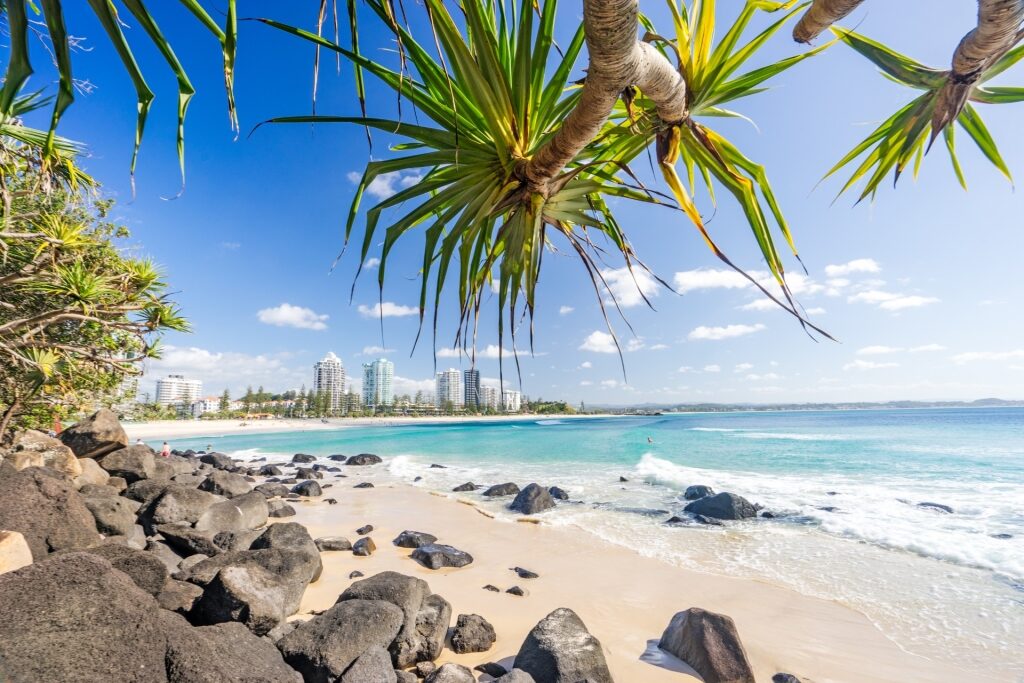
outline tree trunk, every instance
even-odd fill
[[[5,411],[0,419],[0,444],[4,444],[9,441],[7,431],[14,416],[21,406],[21,402],[20,399],[15,399]]]
[[[814,0],[813,4],[801,18],[795,27],[793,33],[793,37],[797,42],[808,43],[818,36],[836,22],[847,16],[863,2],[863,0]]]
[[[546,196],[551,182],[599,132],[608,118],[620,95],[628,86],[635,85],[656,104],[659,116],[666,123],[679,123],[687,118],[686,87],[682,77],[663,55],[651,46],[638,40],[638,0],[584,0],[584,29],[590,62],[580,100],[553,137],[526,162],[523,173],[530,190]]]

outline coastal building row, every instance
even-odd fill
[[[452,368],[436,373],[435,380],[435,405],[440,409],[449,408],[462,408],[500,410],[508,412],[519,412],[522,408],[521,392],[514,390],[500,390],[494,387],[481,385],[479,371],[475,369],[462,371]]]

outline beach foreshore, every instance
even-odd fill
[[[131,440],[172,439],[209,436],[228,436],[238,434],[321,431],[337,430],[353,427],[388,427],[392,426],[484,422],[510,422],[535,419],[586,419],[614,417],[607,414],[557,415],[509,414],[488,416],[388,417],[333,418],[322,421],[318,419],[307,419],[239,420],[173,420],[123,423],[123,427]]]
[[[358,557],[349,552],[325,552],[323,578],[309,586],[296,619],[306,619],[313,610],[326,610],[353,581],[349,574],[357,570],[368,576],[389,570],[420,577],[452,604],[454,614],[482,614],[495,628],[498,642],[486,653],[457,655],[446,648],[440,661],[454,661],[470,667],[492,660],[509,666],[528,632],[547,614],[559,607],[573,608],[602,644],[614,680],[629,683],[666,683],[699,680],[684,663],[658,650],[657,641],[675,613],[695,606],[730,616],[735,622],[758,680],[767,682],[778,672],[792,673],[807,683],[887,683],[1012,680],[979,672],[958,670],[956,661],[935,662],[903,651],[858,612],[832,602],[809,597],[759,581],[728,578],[675,567],[573,529],[544,524],[542,515],[512,523],[492,518],[468,498],[447,497],[400,484],[353,490],[353,484],[374,479],[364,468],[345,468],[348,479],[324,479],[333,485],[323,496],[337,498],[337,506],[314,498],[295,503],[295,520],[305,525],[313,537],[341,535],[356,539],[355,529],[370,523],[378,551],[369,557]],[[406,529],[430,533],[473,556],[475,562],[464,568],[429,570],[411,559],[409,550],[395,547],[390,541]],[[510,568],[519,566],[540,574],[539,578],[522,580]],[[521,598],[503,591],[517,585],[527,593]],[[503,592],[484,590],[489,583]]]

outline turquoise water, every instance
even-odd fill
[[[212,448],[242,458],[276,458],[302,452],[322,456],[374,451],[386,461],[365,476],[377,481],[396,480],[443,492],[460,483],[536,482],[564,487],[575,502],[544,515],[550,523],[574,526],[605,539],[689,568],[768,580],[857,608],[908,650],[928,655],[957,653],[980,666],[1005,668],[1008,676],[1024,675],[1024,444],[1024,409],[934,409],[702,414],[660,416],[346,428],[337,430],[182,439],[171,443],[175,448]],[[748,521],[722,529],[665,527],[663,520],[682,509],[681,492],[693,483],[741,494],[779,515],[779,519]],[[953,515],[918,506],[921,501],[953,507]],[[487,502],[500,517],[506,515],[500,502]]]

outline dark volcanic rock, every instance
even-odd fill
[[[684,510],[691,513],[717,519],[737,520],[756,516],[757,510],[749,501],[735,494],[724,492],[716,495],[703,498],[694,501],[687,505]]]
[[[334,454],[329,456],[328,455],[328,459],[332,461],[344,463],[347,459],[347,456],[340,454]]]
[[[448,662],[439,667],[432,673],[424,679],[424,683],[475,683],[475,677],[467,667],[456,663]]]
[[[268,517],[273,518],[281,518],[293,516],[297,513],[293,507],[282,501],[268,501]]]
[[[398,535],[393,541],[394,545],[405,548],[417,548],[435,543],[438,539],[431,534],[415,531],[405,530]]]
[[[352,544],[347,538],[337,536],[331,537],[323,537],[315,539],[314,543],[320,551],[347,551],[352,549]]]
[[[263,465],[259,470],[259,474],[265,476],[279,476],[283,474],[283,471],[279,467],[272,465]]]
[[[199,486],[201,490],[222,496],[226,498],[231,498],[245,494],[252,491],[252,486],[240,475],[220,470],[216,470],[210,473],[207,477]]]
[[[547,490],[535,483],[531,483],[519,493],[509,507],[513,510],[526,514],[534,514],[542,512],[555,506],[554,500]]]
[[[619,478],[619,482],[621,483],[625,483],[629,481],[628,479],[623,476],[620,476]]]
[[[25,537],[35,561],[43,559],[49,552],[67,549],[81,549],[98,543],[100,539],[93,515],[78,492],[74,490],[70,480],[52,470],[32,467],[16,472],[9,472],[0,477],[0,529],[20,532]]]
[[[485,490],[482,495],[489,497],[494,497],[514,495],[518,494],[520,490],[517,484],[510,482],[502,484],[494,485]]]
[[[699,514],[694,514],[693,519],[699,524],[710,526],[724,526],[722,522],[717,519],[703,515]]]
[[[394,605],[382,600],[355,600],[341,602],[297,627],[278,641],[277,645],[288,664],[301,673],[305,681],[337,681],[362,654],[373,647],[388,649],[399,633],[403,623],[403,611]]]
[[[374,484],[367,482],[361,482],[361,483],[354,485],[353,488],[358,489],[365,489],[374,488]]]
[[[74,452],[77,457],[84,458],[97,458],[124,447],[128,446],[128,437],[119,422],[115,413],[108,409],[102,409],[64,430],[60,435],[60,440]]]
[[[219,553],[220,549],[214,541],[215,533],[197,530],[184,524],[159,525],[156,529],[169,546],[187,556],[199,553],[211,556]]]
[[[397,683],[396,670],[392,667],[390,654],[382,647],[375,645],[370,647],[361,654],[342,676],[338,683]]]
[[[463,567],[473,562],[473,557],[468,553],[448,545],[434,543],[416,548],[410,556],[425,567],[436,570],[445,567]]]
[[[476,490],[476,485],[471,482],[467,482],[453,488],[453,492],[465,492],[472,491]]]
[[[168,571],[163,562],[152,553],[116,544],[105,544],[90,548],[85,551],[103,558],[110,562],[113,567],[127,574],[138,587],[150,594],[155,596],[161,592],[168,576]]]
[[[291,490],[293,492],[302,496],[310,497],[314,497],[322,495],[322,490],[319,484],[314,479],[297,483]]]
[[[158,472],[153,451],[146,445],[133,445],[109,453],[97,461],[103,469],[113,476],[123,477],[129,484],[141,480],[157,478]]]
[[[224,500],[221,496],[205,491],[179,484],[172,484],[164,489],[157,497],[150,506],[147,515],[154,525],[182,522],[193,524],[213,505]]]
[[[322,563],[319,553],[319,549],[307,530],[303,525],[293,522],[279,522],[270,526],[259,536],[252,543],[249,548],[255,550],[273,548],[298,551],[306,554],[310,557],[314,567],[312,581],[318,580],[322,572]]]
[[[506,593],[521,597],[525,596],[525,591],[517,586],[513,586],[505,591]]]
[[[298,467],[296,470],[295,475],[297,479],[323,479],[323,474],[321,471],[311,468]]]
[[[919,507],[933,509],[950,514],[954,513],[954,509],[950,506],[938,503],[930,502],[921,502],[916,505]]]
[[[308,454],[296,453],[293,457],[291,461],[293,463],[312,463],[316,462],[316,457],[312,455]]]
[[[539,574],[524,568],[516,566],[518,567],[511,568],[520,578],[525,579],[532,579],[539,578]]]
[[[772,683],[801,683],[800,679],[793,675],[788,673],[775,673],[772,678]]]
[[[155,500],[172,484],[166,481],[148,480],[141,480],[133,483],[124,490],[123,495],[142,504],[143,507],[148,506]]]
[[[443,465],[438,464],[434,463],[436,464],[431,464],[429,468],[434,469],[446,469],[447,467]]]
[[[204,589],[194,584],[169,578],[165,583],[161,591],[155,596],[161,608],[186,616],[190,614],[196,602],[202,595]]]
[[[136,520],[136,515],[140,505],[135,501],[119,496],[102,495],[93,497],[83,497],[83,502],[94,517],[97,531],[107,536],[119,535],[128,536],[132,534]]]
[[[227,673],[228,678],[221,678],[206,669],[204,661],[196,662],[193,668],[196,674],[173,671],[169,671],[169,677],[182,683],[217,683],[221,681],[239,683],[261,682],[302,683],[302,676],[286,664],[280,652],[271,642],[252,633],[241,624],[230,622],[221,624],[194,628],[193,633],[208,645],[208,650],[213,653],[221,669]],[[178,653],[179,659],[196,654],[183,651]],[[176,665],[182,667],[180,661]]]
[[[504,666],[494,662],[488,662],[487,663],[479,664],[473,668],[494,678],[499,678],[509,672]]]
[[[529,674],[519,669],[513,669],[513,670],[495,679],[495,683],[536,683],[535,679]]]
[[[483,589],[492,592],[500,592],[500,589],[495,586],[488,584],[483,587]]]
[[[355,582],[338,598],[338,603],[343,604],[347,601],[383,601],[399,608],[402,614],[401,629],[390,645],[385,645],[391,653],[394,667],[405,668],[421,661],[432,661],[440,655],[451,618],[451,607],[442,597],[431,593],[428,584],[423,580],[393,572],[382,572],[372,577]]]
[[[361,578],[361,577],[365,576],[363,572],[356,570],[352,571],[349,575],[349,579]]]
[[[684,500],[696,500],[715,495],[714,491],[710,486],[702,485],[694,485],[687,487],[684,493]]]
[[[661,637],[659,647],[685,662],[698,672],[706,683],[755,683],[754,675],[734,624],[731,618],[698,608],[691,608],[675,615]]]
[[[548,492],[553,499],[561,500],[565,501],[569,500],[569,494],[564,490],[556,486],[548,488]]]
[[[580,618],[571,609],[561,608],[549,614],[529,633],[515,658],[515,667],[529,674],[539,683],[574,683],[585,680],[591,683],[614,683],[606,663],[600,642],[589,633]]]
[[[451,636],[451,649],[459,654],[488,651],[496,640],[496,634],[494,628],[481,615],[471,614],[458,616],[456,625]]]
[[[376,549],[376,545],[371,537],[364,537],[359,539],[353,544],[352,549],[353,555],[363,557],[370,556]]]
[[[375,528],[371,525],[367,524],[357,529],[356,532],[359,535],[366,535],[372,532]]]
[[[349,457],[345,462],[345,465],[352,466],[364,466],[378,464],[382,463],[382,459],[374,454],[364,453]]]
[[[290,492],[289,487],[279,483],[263,483],[255,486],[253,490],[259,492],[268,498],[281,497],[287,496]]]
[[[232,459],[226,455],[221,453],[213,452],[199,456],[199,460],[203,463],[210,465],[219,470],[229,470],[234,469],[235,465]]]

